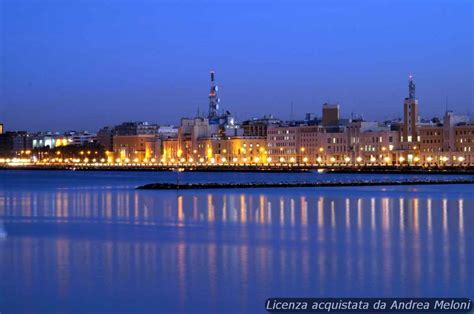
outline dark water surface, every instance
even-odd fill
[[[474,223],[474,185],[460,185],[270,189],[158,191],[133,190],[140,184],[177,180],[176,173],[120,172],[0,171],[0,313],[109,312],[264,312],[264,299],[276,296],[341,297],[474,297],[473,273]],[[299,173],[180,173],[181,182],[212,182],[346,180],[354,178],[380,180],[388,178],[403,179],[408,175],[366,175]]]

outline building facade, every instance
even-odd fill
[[[115,162],[132,162],[137,163],[156,162],[161,159],[161,143],[159,137],[155,135],[116,135],[113,140],[113,149]]]

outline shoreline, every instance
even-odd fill
[[[317,187],[344,187],[353,186],[357,187],[364,186],[392,186],[415,185],[431,185],[454,184],[474,184],[474,179],[468,180],[425,180],[403,181],[392,181],[372,182],[364,181],[342,182],[291,182],[269,183],[262,182],[244,183],[183,183],[179,184],[171,183],[153,183],[140,186],[135,189],[139,190],[183,190],[206,189],[224,189],[247,188],[294,188]]]
[[[354,173],[385,174],[447,174],[445,175],[455,174],[474,175],[474,166],[468,166],[464,167],[460,166],[435,167],[417,166],[324,166],[306,165],[284,166],[271,166],[267,165],[257,166],[223,166],[219,165],[211,166],[168,165],[139,165],[135,166],[95,165],[21,165],[9,166],[1,165],[0,170],[35,170],[42,171],[46,170],[53,171],[127,171],[150,172],[168,172],[173,171],[204,172],[257,172],[280,173],[309,172],[338,173],[343,173],[347,174]]]

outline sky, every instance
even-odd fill
[[[371,0],[255,1],[61,0],[0,0],[0,121],[7,130],[50,131],[82,130],[97,131],[100,127],[132,120],[163,124],[178,124],[181,117],[193,117],[199,111],[208,113],[209,70],[215,70],[222,108],[230,111],[240,120],[271,114],[281,119],[302,118],[307,111],[320,115],[322,103],[328,102],[341,104],[342,116],[361,115],[367,120],[380,120],[401,117],[404,99],[408,93],[408,74],[414,74],[421,115],[427,118],[443,115],[446,108],[464,114],[474,112],[473,52],[474,0],[401,0],[397,1]]]

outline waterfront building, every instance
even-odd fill
[[[178,133],[178,129],[176,126],[172,125],[160,125],[157,132],[160,138],[160,139],[173,138],[177,137]]]
[[[262,136],[237,136],[231,137],[224,138],[218,141],[215,159],[220,163],[226,164],[230,163],[235,164],[260,164],[269,162],[267,158],[267,138]]]
[[[282,124],[278,126],[269,126],[267,130],[267,136],[268,156],[271,163],[295,163],[299,161],[300,154],[299,150],[300,144],[300,133],[301,129],[299,125]]]
[[[460,123],[454,127],[454,149],[458,154],[457,159],[458,163],[474,165],[474,122],[470,122]]]
[[[68,144],[66,145],[82,146],[95,142],[96,142],[96,134],[90,133],[86,131],[69,131],[65,133],[65,134]]]
[[[250,120],[242,121],[241,126],[243,129],[243,136],[260,136],[267,137],[267,130],[269,126],[276,126],[282,123],[282,121],[273,117],[273,115],[266,115],[261,118],[254,118]]]
[[[178,157],[179,143],[178,138],[167,138],[162,140],[162,157],[160,158],[160,162],[173,162],[178,161]]]
[[[32,135],[32,146],[34,149],[47,148],[53,149],[59,147],[71,145],[78,146],[82,146],[96,142],[96,135],[92,133],[85,131],[69,131],[62,134],[57,132],[40,132]]]
[[[447,111],[443,119],[443,123],[439,122],[423,126],[419,128],[420,136],[420,159],[421,163],[442,165],[446,164],[473,163],[474,160],[473,155],[473,124],[467,116],[454,115],[451,111]]]
[[[361,143],[361,135],[365,132],[378,130],[378,122],[371,122],[365,121],[361,118],[351,120],[346,127],[347,139],[347,143],[348,147],[347,148],[348,156],[353,163],[357,158],[362,158],[360,152],[362,150]]]
[[[31,136],[32,140],[32,149],[39,149],[46,148],[53,149],[59,147],[70,145],[72,140],[64,134],[49,132],[39,132]]]
[[[12,156],[23,155],[26,151],[30,151],[32,149],[32,145],[31,136],[25,131],[7,131],[7,132],[0,134],[0,156]]]
[[[299,137],[300,135],[299,145],[297,148],[298,153],[297,157],[298,163],[305,163],[314,164],[322,161],[324,153],[322,133],[324,133],[324,128],[320,125],[301,125],[299,128]],[[315,119],[310,119],[307,121],[312,121]]]
[[[176,151],[176,155],[170,157],[179,160],[183,159],[187,160],[194,155],[193,151],[198,150],[198,140],[202,139],[206,139],[210,138],[215,137],[219,134],[219,124],[211,124],[208,118],[201,117],[191,118],[183,118],[178,129],[178,150]]]
[[[113,150],[113,136],[115,135],[115,131],[114,127],[107,126],[102,128],[97,132],[97,140],[98,144],[102,145],[107,151],[112,150]]]
[[[128,135],[154,135],[158,134],[159,126],[156,124],[150,124],[147,122],[140,122],[142,121],[135,122],[124,122],[121,124],[114,127],[115,135],[123,136]]]
[[[147,162],[157,162],[161,157],[161,143],[159,138],[157,135],[147,134],[142,134],[140,135],[116,135],[113,139],[113,147],[114,157],[116,162],[132,162],[136,163]]]
[[[444,131],[445,129],[442,122],[437,121],[433,122],[429,125],[424,125],[419,128],[420,141],[419,146],[420,158],[420,162],[429,164],[434,163],[441,163],[444,157]]]
[[[213,137],[202,137],[198,138],[196,144],[193,148],[192,153],[188,156],[187,160],[192,162],[196,162],[210,164],[216,164],[218,163],[220,152],[221,154],[220,143],[219,138],[215,136]]]
[[[464,124],[469,122],[469,117],[464,115],[457,115],[450,111],[446,111],[443,120],[443,151],[456,151],[455,140],[455,132],[454,127],[460,124]]]
[[[164,125],[160,126],[156,124],[150,124],[147,122],[125,122],[116,126],[107,126],[100,129],[97,134],[97,142],[101,145],[107,150],[113,150],[113,142],[114,136],[121,136],[144,135],[153,135],[157,136],[162,140],[170,138],[175,138],[178,134],[178,128],[172,125]]]
[[[317,162],[320,163],[332,164],[337,163],[344,163],[349,162],[348,155],[347,134],[345,128],[340,128],[337,130],[331,130],[331,132],[326,132],[320,133],[320,141],[321,145],[320,150],[320,156],[318,156]]]
[[[390,130],[390,128],[385,129],[381,128],[374,130],[369,130],[361,134],[360,141],[359,150],[354,161],[357,163],[382,164],[393,164],[397,157],[396,153],[394,152],[395,148],[399,147],[399,132]]]

